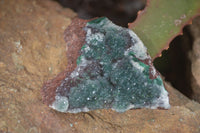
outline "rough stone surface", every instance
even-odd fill
[[[200,105],[197,103],[188,99],[173,88],[169,84],[165,83],[167,89],[170,97],[170,103],[172,106],[170,110],[152,110],[146,109],[130,110],[124,113],[118,113],[111,110],[100,110],[87,113],[69,114],[60,113],[51,109],[42,103],[40,91],[44,81],[51,78],[65,69],[67,62],[65,54],[65,43],[63,39],[63,34],[64,30],[69,24],[74,14],[69,10],[63,9],[55,3],[50,1],[28,0],[1,0],[0,3],[0,132],[21,133],[56,133],[61,133],[65,132],[72,133],[90,133],[95,132],[99,133],[110,132],[114,132],[118,133],[123,132],[128,133],[132,132],[141,133],[175,133],[179,132],[184,133],[200,133]],[[67,11],[67,13],[62,12]]]
[[[72,56],[68,56],[68,58],[73,58],[77,65],[54,90],[49,84],[44,85],[44,88],[42,89],[44,102],[52,108],[58,111],[63,112],[77,113],[80,112],[87,112],[91,110],[102,109],[108,109],[110,108],[118,112],[123,112],[135,108],[149,108],[154,109],[159,108],[168,109],[170,108],[168,94],[163,85],[163,81],[153,66],[150,57],[147,53],[147,49],[137,35],[129,29],[118,26],[114,24],[106,17],[101,17],[88,22],[85,26],[79,29],[78,33],[86,31],[85,40],[82,44],[82,49],[75,49],[81,54],[77,59]],[[65,40],[68,45],[68,48],[80,46],[70,40],[75,39],[72,37]],[[74,36],[82,36],[77,34],[71,28],[67,28],[65,32],[66,37],[73,32]],[[75,26],[73,21],[69,27]],[[70,54],[68,50],[68,55],[73,55],[74,52]],[[76,41],[82,39],[77,38]],[[68,71],[70,68],[67,68]]]

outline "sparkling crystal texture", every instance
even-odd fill
[[[83,112],[99,109],[108,109],[110,108],[118,112],[123,112],[135,108],[149,108],[153,109],[160,108],[168,109],[170,107],[169,102],[168,94],[164,87],[161,77],[158,74],[152,64],[150,56],[147,54],[147,50],[141,41],[134,32],[126,28],[119,27],[106,18],[98,18],[87,23],[84,29],[86,33],[85,43],[81,50],[81,56],[77,60],[77,66],[71,74],[62,81],[61,85],[57,87],[55,101],[49,106],[61,112],[68,112],[72,113]]]

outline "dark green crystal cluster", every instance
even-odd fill
[[[51,106],[53,108],[61,112],[68,112],[75,113],[98,109],[111,108],[118,112],[123,112],[129,109],[136,108],[150,108],[154,109],[159,107],[167,109],[170,107],[169,103],[168,94],[163,85],[162,80],[151,63],[151,59],[147,52],[146,48],[134,32],[126,28],[119,27],[106,18],[100,18],[88,22],[84,29],[86,32],[86,36],[85,43],[81,50],[81,56],[77,60],[77,66],[70,76],[66,77],[61,84],[56,90],[56,95],[55,100]]]

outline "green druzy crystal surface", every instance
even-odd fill
[[[159,107],[166,109],[170,108],[168,94],[163,85],[162,80],[152,65],[150,56],[147,53],[146,48],[134,32],[126,28],[119,27],[106,18],[100,18],[88,22],[84,29],[86,33],[85,43],[81,50],[81,56],[77,60],[77,66],[71,74],[63,80],[60,86],[56,90],[56,98],[51,107],[61,112],[72,112],[70,113],[84,112],[97,109],[108,109],[110,108],[118,112],[122,112],[134,108],[148,108],[155,109]]]

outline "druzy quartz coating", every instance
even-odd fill
[[[81,53],[76,62],[77,66],[61,83],[56,89],[54,101],[48,105],[57,111],[75,113],[80,112],[85,112],[98,109],[108,109],[110,108],[118,112],[123,112],[135,108],[149,108],[154,109],[159,108],[170,109],[168,94],[164,87],[162,80],[158,73],[153,66],[150,57],[147,53],[147,49],[146,48],[136,34],[130,29],[120,27],[114,24],[108,19],[103,17],[91,21],[87,23],[83,30],[86,32],[85,42],[81,49]]]

